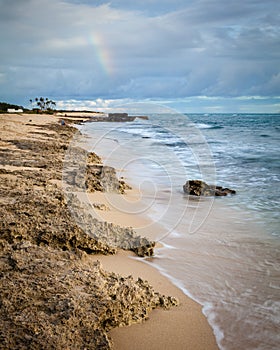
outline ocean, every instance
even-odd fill
[[[80,130],[90,136],[90,148],[103,157],[104,163],[113,166],[118,170],[118,174],[143,193],[142,200],[145,204],[141,214],[149,216],[159,228],[152,225],[136,228],[139,232],[160,242],[162,247],[157,249],[155,258],[144,260],[156,268],[189,296],[202,305],[204,313],[213,329],[220,349],[230,350],[237,349],[280,349],[280,257],[279,202],[280,162],[279,156],[280,136],[280,115],[268,114],[179,114],[169,110],[149,112],[149,120],[138,119],[128,123],[87,123]],[[236,190],[236,195],[216,198],[204,197],[199,198],[187,196],[183,191],[184,182],[191,179],[200,179],[207,182]],[[138,110],[132,109],[131,113],[141,114],[141,105]]]

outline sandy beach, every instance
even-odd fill
[[[45,115],[21,115],[1,114],[0,118],[1,130],[1,205],[4,214],[1,229],[1,244],[3,252],[1,259],[1,277],[10,274],[16,284],[22,283],[26,288],[13,290],[15,301],[30,299],[30,304],[26,303],[19,313],[11,308],[8,301],[14,299],[8,294],[13,285],[1,285],[1,292],[5,306],[0,315],[3,324],[1,338],[6,349],[10,349],[16,346],[39,348],[77,348],[84,345],[90,348],[125,350],[123,349],[218,349],[212,330],[202,312],[201,306],[186,296],[167,279],[150,266],[157,256],[158,244],[154,249],[155,257],[146,257],[151,264],[146,264],[131,251],[122,249],[118,246],[112,247],[105,242],[90,238],[76,226],[66,211],[61,184],[64,152],[75,131],[65,116],[66,126],[60,125],[61,116]],[[94,219],[106,223],[111,223],[114,230],[122,233],[122,229],[114,227],[130,227],[136,234],[143,233],[142,227],[147,227],[150,219],[139,215],[127,215],[117,209],[121,207],[121,202],[141,207],[140,194],[133,190],[126,190],[126,194],[106,194],[96,191],[88,195],[91,203],[96,204]],[[35,267],[30,281],[34,284],[31,289],[28,281],[31,271],[26,261],[27,255],[48,263],[49,270],[37,272]],[[104,285],[105,300],[99,303],[103,291],[96,295],[96,309],[100,309],[100,313],[91,313],[95,306],[89,297],[99,284]],[[52,290],[40,300],[40,287],[36,287],[36,283],[43,288],[45,284],[39,278],[47,276],[46,282],[53,286]],[[47,203],[45,209],[48,207],[44,226],[43,211],[35,215],[32,211],[36,205],[40,208],[40,198]],[[114,280],[118,292],[126,285],[127,290],[117,297],[118,306],[112,298],[111,286]],[[96,317],[94,325],[87,319],[87,325],[79,325],[78,318]],[[93,281],[88,276],[92,268],[99,276]],[[42,318],[43,308],[47,303],[49,317]],[[114,317],[103,319],[113,306]],[[27,205],[25,209],[20,206],[20,199],[26,200]],[[144,281],[148,281],[149,287],[143,282],[134,282],[139,278]],[[136,290],[141,297],[134,299],[133,294]],[[12,340],[17,328],[19,329],[16,340]],[[65,296],[61,291],[57,292],[57,286],[65,291]],[[44,344],[44,337],[53,337]],[[88,277],[88,281],[87,291],[83,289]],[[33,305],[29,318],[27,316],[31,304]],[[64,301],[58,312],[59,300]],[[51,299],[54,303],[51,308],[48,304]],[[106,280],[101,284],[100,276]],[[69,275],[71,280],[64,284]],[[40,144],[50,147],[40,148]],[[7,312],[11,312],[9,322]],[[101,262],[102,270],[100,268],[97,261]],[[95,344],[95,338],[101,341]],[[61,331],[66,334],[61,338]],[[111,205],[117,201],[118,206]],[[57,315],[60,321],[55,322]],[[35,322],[36,317],[42,320]],[[175,305],[178,298],[179,306]],[[122,196],[127,196],[125,202]],[[162,303],[167,307],[162,309]],[[48,327],[42,326],[47,323]]]
[[[165,295],[172,295],[179,299],[180,303],[179,306],[167,310],[157,310],[153,311],[146,322],[128,327],[115,328],[110,333],[113,340],[114,349],[119,350],[140,349],[170,349],[174,348],[179,349],[216,349],[218,348],[211,328],[202,312],[201,306],[188,297],[165,277],[152,267],[153,259],[157,259],[157,250],[161,249],[159,241],[155,250],[155,257],[145,258],[150,264],[146,264],[143,260],[136,257],[132,253],[119,250],[116,255],[110,256],[95,256],[91,258],[94,260],[99,260],[105,269],[126,276],[132,275],[135,278],[141,277],[143,279],[148,281],[156,290]],[[94,203],[104,204],[108,210],[102,211],[95,210],[99,218],[108,221],[121,225],[125,225],[132,226],[136,231],[141,232],[151,224],[151,219],[140,215],[128,215],[126,210],[128,205],[134,204],[139,213],[141,210],[141,194],[137,191],[132,189],[126,192],[124,200],[120,195],[99,193],[90,194],[89,199]],[[154,236],[155,238],[161,229],[160,225],[154,225]]]

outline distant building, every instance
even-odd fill
[[[10,113],[23,113],[23,109],[7,109],[7,112]]]

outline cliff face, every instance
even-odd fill
[[[154,243],[136,235],[132,229],[97,221],[87,214],[86,208],[79,208],[82,216],[76,217],[69,209],[69,200],[72,207],[83,206],[74,194],[66,200],[63,191],[57,184],[62,178],[62,170],[65,153],[69,140],[77,130],[69,126],[62,126],[54,123],[42,126],[30,123],[23,125],[29,134],[20,134],[15,131],[11,121],[10,129],[14,132],[1,135],[0,156],[2,167],[0,171],[0,214],[2,219],[0,226],[0,347],[7,349],[73,349],[81,348],[100,349],[109,349],[111,345],[106,333],[110,328],[143,320],[151,309],[160,306],[169,307],[178,303],[176,299],[159,295],[143,280],[134,281],[130,276],[125,278],[103,270],[99,263],[92,263],[88,258],[88,254],[114,254],[117,248],[129,249],[141,256],[152,254]],[[89,159],[87,164],[100,163],[98,156],[85,154]],[[77,220],[83,220],[83,230]],[[5,120],[5,126],[9,125],[9,120]],[[91,181],[95,181],[93,172]]]

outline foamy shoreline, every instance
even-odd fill
[[[179,349],[218,349],[217,343],[212,330],[202,310],[202,306],[181,288],[172,282],[172,278],[165,276],[153,263],[154,259],[158,259],[157,254],[157,250],[163,245],[159,242],[156,247],[155,257],[142,259],[136,258],[130,253],[121,251],[115,256],[99,256],[93,258],[100,260],[106,269],[126,276],[131,274],[135,277],[140,277],[147,280],[158,290],[163,294],[176,296],[180,301],[180,305],[167,311],[155,310],[150,316],[149,320],[143,323],[127,327],[114,329],[110,333],[115,345],[114,349],[119,350],[125,350],[136,349],[140,350],[149,348],[157,350],[174,348]],[[142,201],[146,194],[135,188],[131,190],[127,190],[125,195],[120,195],[96,192],[88,195],[91,202],[104,205],[111,210],[101,211],[96,210],[98,218],[123,226],[132,226],[136,232],[145,236],[151,227],[154,233],[149,232],[148,239],[157,239],[165,228],[144,213],[146,204]],[[127,182],[127,174],[125,169],[121,169],[121,174]],[[128,213],[131,209],[131,205],[139,214],[132,215]],[[85,144],[82,140],[81,146],[86,147],[88,140],[85,140]],[[110,161],[106,161],[106,165],[110,165]],[[92,152],[94,148],[89,147]],[[106,154],[105,148],[103,153]],[[130,207],[129,211],[126,210]]]
[[[152,265],[158,269],[186,294],[203,305],[203,311],[215,333],[220,349],[236,349],[236,347],[251,349],[267,344],[274,349],[280,336],[275,331],[279,322],[276,315],[279,310],[279,288],[277,287],[279,279],[279,241],[267,234],[262,223],[255,220],[255,213],[248,208],[240,205],[246,196],[249,178],[235,173],[229,158],[232,153],[228,148],[223,136],[226,131],[229,140],[236,141],[235,128],[231,129],[232,122],[227,119],[212,118],[210,125],[215,125],[211,134],[216,159],[219,165],[219,180],[226,186],[230,184],[237,192],[236,197],[220,198],[215,200],[208,198],[193,198],[183,195],[182,184],[190,177],[189,168],[192,173],[192,159],[187,146],[174,144],[169,147],[171,136],[177,133],[192,133],[193,129],[188,130],[188,120],[174,118],[174,129],[164,134],[163,130],[169,130],[171,116],[153,115],[148,123],[138,121],[121,125],[109,124],[85,124],[83,130],[92,136],[91,142],[98,154],[102,155],[105,164],[113,165],[119,172],[119,176],[123,176],[137,188],[141,188],[147,209],[146,213],[153,222],[159,222],[164,228],[164,237],[160,234],[156,240],[164,241],[169,247],[158,250]],[[247,136],[250,144],[250,127],[243,119],[235,122]],[[248,193],[247,203],[254,205],[255,198]],[[150,226],[143,230],[143,234],[155,231]],[[189,146],[196,153],[196,140]],[[268,216],[266,220],[268,230],[272,228]],[[238,181],[231,182],[230,171]],[[217,122],[225,128],[215,130]],[[225,146],[225,154],[217,152]],[[202,121],[202,118],[194,116],[194,120]],[[262,146],[262,142],[255,153],[255,157]],[[191,178],[200,178],[197,174]],[[256,123],[261,119],[257,116]],[[180,160],[176,162],[177,154]]]
[[[189,297],[178,287],[173,284],[170,279],[164,276],[159,271],[153,264],[154,259],[157,259],[157,249],[161,249],[159,245],[155,250],[155,257],[147,258],[136,258],[132,253],[120,251],[115,256],[95,256],[91,259],[101,261],[102,266],[107,270],[126,276],[131,275],[135,278],[141,277],[151,283],[154,288],[164,295],[171,295],[177,297],[181,303],[178,306],[167,311],[160,310],[156,310],[150,315],[149,320],[144,323],[122,328],[113,329],[110,333],[116,350],[145,349],[169,349],[174,348],[182,350],[188,348],[195,349],[217,349],[216,341],[214,337],[213,332],[207,320],[202,311],[202,306]],[[132,226],[138,233],[141,228],[148,227],[152,224],[150,219],[144,216],[138,215],[133,216],[126,214],[121,210],[122,206],[122,199],[117,199],[115,194],[106,194],[94,193],[89,195],[90,200],[94,203],[104,204],[110,210],[99,213],[99,219],[102,217],[111,222],[124,226]],[[137,198],[139,194],[137,191],[127,191],[127,194],[123,195],[130,203],[137,202]],[[134,203],[140,207],[141,203]],[[158,227],[159,232],[162,228]]]

